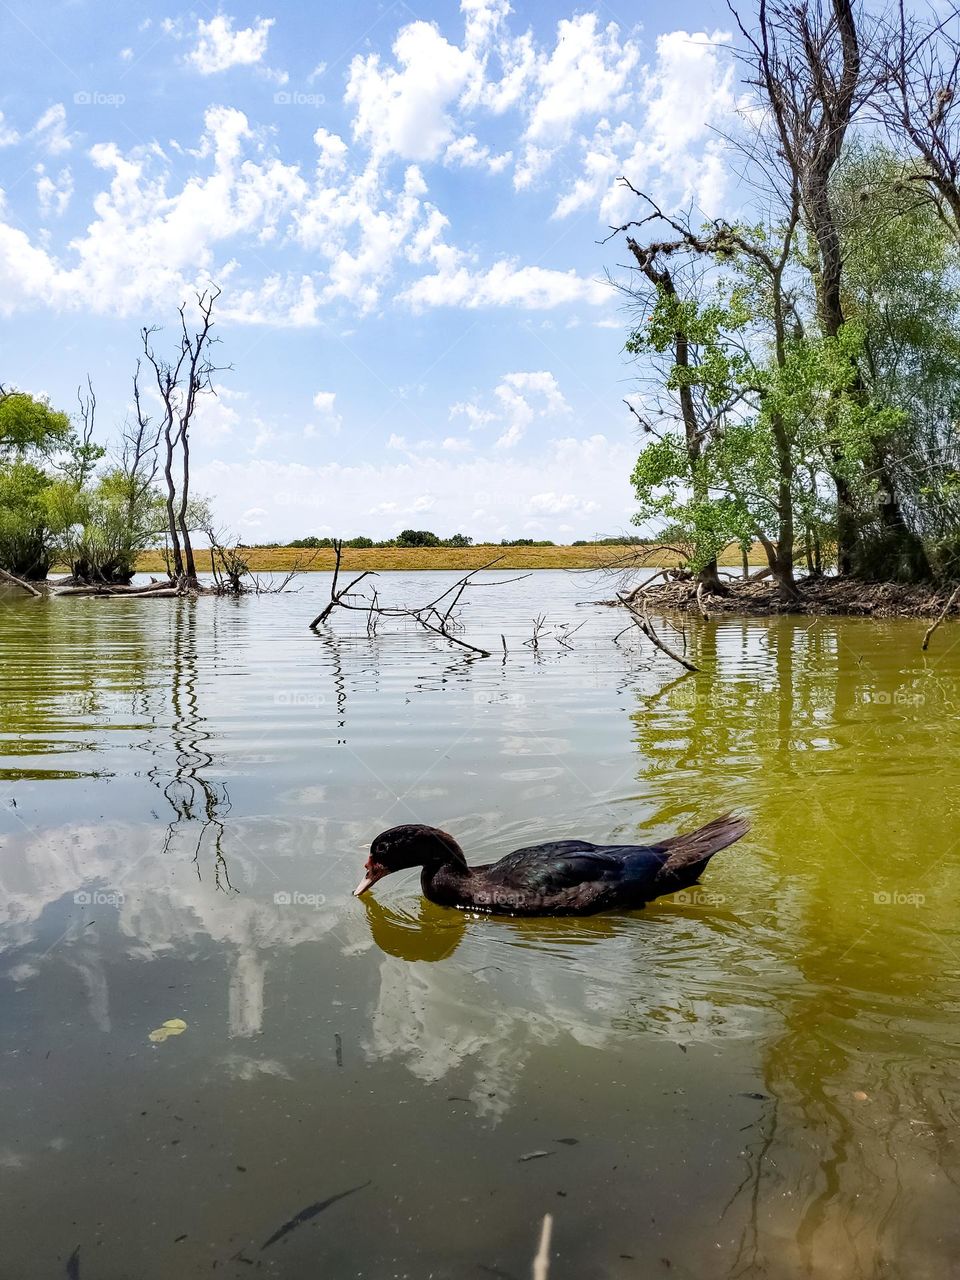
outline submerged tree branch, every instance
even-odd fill
[[[960,585],[958,585],[951,594],[946,603],[942,611],[926,631],[922,641],[921,650],[926,651],[928,647],[931,637],[944,620],[960,593]]]
[[[636,595],[626,596],[619,596],[620,602],[638,627],[657,648],[688,671],[695,673],[700,670],[694,663],[668,646],[659,636],[653,626],[648,614],[646,597],[642,591],[639,596],[641,603],[638,609],[636,602]]]
[[[7,571],[0,568],[0,580],[8,582],[25,590],[35,597],[42,598],[43,592],[27,581],[18,577]]]
[[[455,633],[459,626],[457,610],[463,595],[471,588],[505,585],[530,576],[526,574],[492,583],[474,581],[475,575],[490,569],[503,559],[502,555],[468,572],[432,600],[422,605],[406,606],[385,606],[380,604],[376,588],[370,596],[359,595],[354,602],[351,598],[354,589],[363,578],[376,575],[368,569],[351,580],[346,587],[338,588],[341,568],[343,540],[334,540],[335,566],[330,591],[330,599],[322,611],[310,624],[310,629],[316,631],[337,608],[365,613],[367,635],[375,635],[379,619],[411,619],[420,627],[479,657],[491,657],[491,652],[467,641]]]

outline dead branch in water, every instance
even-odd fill
[[[530,640],[525,641],[524,645],[529,647],[538,652],[541,635],[546,625],[546,615],[541,614],[533,619],[533,631]]]
[[[621,597],[621,602],[631,616],[632,620],[656,647],[687,670],[695,673],[700,670],[694,663],[668,646],[658,635],[649,618],[647,610],[647,598],[641,593],[641,606],[639,610],[632,598]]]
[[[182,585],[169,580],[155,580],[145,586],[137,587],[102,584],[66,585],[56,590],[55,594],[59,597],[74,596],[93,596],[107,598],[158,596],[162,598],[167,598],[185,593]]]
[[[309,626],[315,632],[330,616],[337,607],[366,614],[366,628],[368,636],[374,635],[381,619],[410,619],[423,629],[479,657],[490,657],[490,652],[467,641],[455,633],[460,627],[458,609],[462,598],[468,589],[502,585],[521,580],[529,575],[525,574],[491,583],[474,581],[475,575],[490,569],[503,559],[502,555],[468,572],[432,600],[422,605],[406,606],[381,606],[375,587],[371,596],[359,595],[352,599],[354,589],[362,579],[376,574],[368,570],[353,578],[346,587],[338,588],[343,546],[342,540],[334,540],[335,564],[329,602]]]
[[[921,646],[922,652],[928,649],[929,642],[933,634],[942,623],[960,593],[960,584],[954,590],[947,601],[942,611],[926,631]]]
[[[0,580],[4,581],[21,588],[31,594],[33,597],[42,598],[43,592],[27,581],[20,578],[0,568]]]
[[[347,586],[338,592],[337,588],[340,572],[343,547],[343,539],[334,539],[333,544],[335,555],[334,572],[330,592],[330,600],[324,609],[310,624],[310,629],[314,630],[325,621],[337,606],[350,607],[343,604],[344,598],[348,596],[352,589],[365,577],[370,576],[372,571],[364,571],[351,581]]]
[[[581,605],[597,606],[618,608],[626,602],[632,602],[640,596],[654,583],[662,577],[666,582],[675,571],[669,568],[665,568],[658,571],[649,578],[611,599],[592,600],[577,602]]]
[[[568,649],[574,648],[570,643],[570,639],[581,627],[585,625],[586,620],[574,626],[570,623],[559,624],[555,637],[559,645]]]

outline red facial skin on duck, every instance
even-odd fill
[[[354,891],[353,896],[359,897],[368,891],[377,881],[385,876],[389,873],[387,868],[375,863],[370,858],[365,865],[365,874],[360,883]]]

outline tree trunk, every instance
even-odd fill
[[[185,573],[190,585],[197,585],[197,573],[187,518],[187,514],[189,487],[189,440],[187,430],[181,430],[182,472],[183,477],[178,518],[179,527],[182,536],[185,560]]]
[[[837,572],[842,576],[850,575],[853,571],[858,549],[858,524],[852,500],[850,485],[844,476],[838,471],[830,472],[836,493]],[[838,462],[839,457],[835,455]]]
[[[171,428],[168,423],[165,433],[165,451],[164,472],[166,483],[166,509],[172,550],[174,575],[178,580],[183,576],[184,567],[175,508],[175,488],[172,471],[174,446],[171,434]]]
[[[794,578],[794,517],[792,485],[794,476],[791,443],[785,424],[776,413],[771,420],[778,461],[779,476],[778,483],[778,534],[774,572],[778,584],[781,601],[795,601],[799,594]]]
[[[704,591],[714,594],[724,595],[728,594],[728,588],[719,577],[717,560],[715,558],[703,566],[696,577],[698,584],[702,585]]]
[[[875,456],[876,471],[880,490],[881,541],[882,575],[885,580],[907,582],[931,580],[933,575],[922,539],[906,523],[884,451],[877,441]]]

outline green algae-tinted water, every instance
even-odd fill
[[[129,1280],[259,1275],[377,1280],[528,1276],[544,1213],[554,1216],[551,1280],[649,1277],[946,1277],[960,1258],[957,1127],[960,1098],[960,813],[960,630],[945,625],[921,654],[922,623],[800,619],[698,623],[689,644],[704,671],[688,678],[632,640],[610,643],[624,619],[575,601],[610,591],[587,575],[544,573],[473,597],[465,633],[510,651],[475,663],[412,630],[368,640],[358,614],[318,637],[307,630],[328,579],[310,575],[300,593],[237,601],[0,601],[0,1277]],[[752,835],[716,858],[700,888],[631,915],[548,922],[471,919],[424,904],[415,872],[384,881],[364,903],[351,898],[371,836],[394,822],[422,820],[449,828],[477,861],[550,837],[651,840],[733,808],[753,817]],[[523,647],[536,613],[584,624],[570,650]],[[379,584],[385,598],[419,600],[441,575],[388,575]],[[267,1243],[302,1210],[349,1193]],[[187,1028],[158,1042],[149,1034],[175,1018]]]

